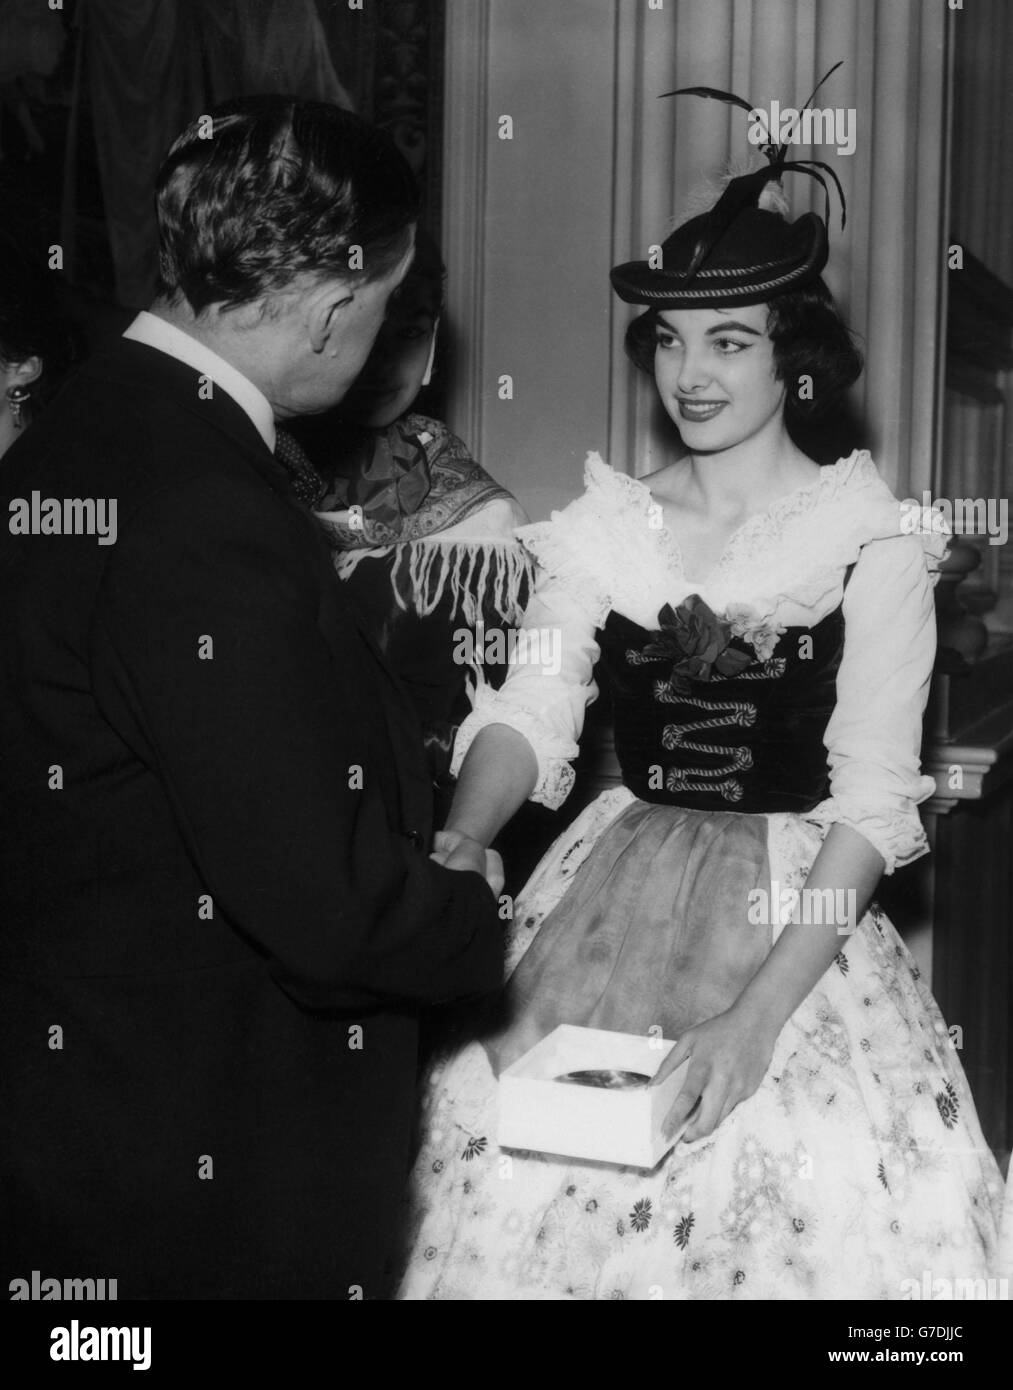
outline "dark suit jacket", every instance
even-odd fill
[[[498,984],[501,946],[495,900],[480,875],[447,871],[429,859],[432,795],[412,708],[350,610],[313,519],[292,500],[285,477],[244,412],[221,390],[201,400],[195,371],[142,344],[122,341],[85,367],[0,466],[4,497],[117,498],[119,538],[0,534],[0,982],[3,1287],[13,1277],[117,1277],[120,1297],[328,1297],[379,1296],[406,1172],[416,1059],[416,1008],[481,992]]]

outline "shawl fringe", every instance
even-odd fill
[[[364,559],[396,555],[390,579],[396,602],[403,611],[415,610],[422,617],[432,614],[448,593],[453,606],[449,616],[472,627],[489,614],[490,606],[503,624],[517,624],[523,611],[518,600],[525,579],[530,587],[534,576],[534,563],[521,546],[511,540],[472,541],[468,540],[441,541],[438,536],[396,545],[344,552],[335,562],[339,577],[346,580]]]

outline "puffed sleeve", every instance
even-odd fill
[[[936,790],[933,778],[920,775],[922,720],[926,705],[936,645],[936,631],[931,582],[922,541],[913,534],[875,540],[863,546],[844,594],[845,644],[837,679],[837,703],[825,734],[830,771],[831,795],[808,815],[822,824],[844,823],[863,835],[884,858],[887,874],[923,855],[929,849],[916,807]]]
[[[498,691],[482,685],[476,690],[474,708],[458,730],[450,772],[456,777],[467,751],[480,729],[492,724],[506,724],[526,738],[538,761],[538,780],[530,799],[555,809],[567,798],[575,777],[569,761],[577,756],[585,708],[598,696],[591,674],[600,651],[594,635],[599,622],[591,604],[571,582],[542,570],[524,615],[519,633],[515,633],[507,678]]]

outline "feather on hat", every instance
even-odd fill
[[[613,287],[623,301],[660,308],[714,308],[758,303],[817,280],[828,258],[827,222],[830,214],[829,176],[840,198],[842,229],[846,218],[845,200],[840,183],[831,167],[821,160],[787,160],[788,143],[768,144],[763,148],[767,164],[731,179],[712,207],[679,226],[661,245],[660,266],[643,261],[626,262],[610,271]],[[823,186],[826,202],[825,218],[808,212],[791,224],[778,214],[759,205],[766,189],[788,172],[805,174]],[[754,113],[755,108],[738,95],[707,87],[692,87],[661,94],[667,96],[683,94],[718,100]],[[821,86],[842,63],[837,63],[819,82],[802,109],[806,111]]]

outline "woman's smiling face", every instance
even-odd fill
[[[659,311],[656,322],[655,380],[666,410],[676,424],[687,447],[692,453],[710,453],[730,448],[757,435],[783,411],[785,388],[776,376],[773,346],[767,332],[768,308],[763,304],[725,310],[705,309]]]

